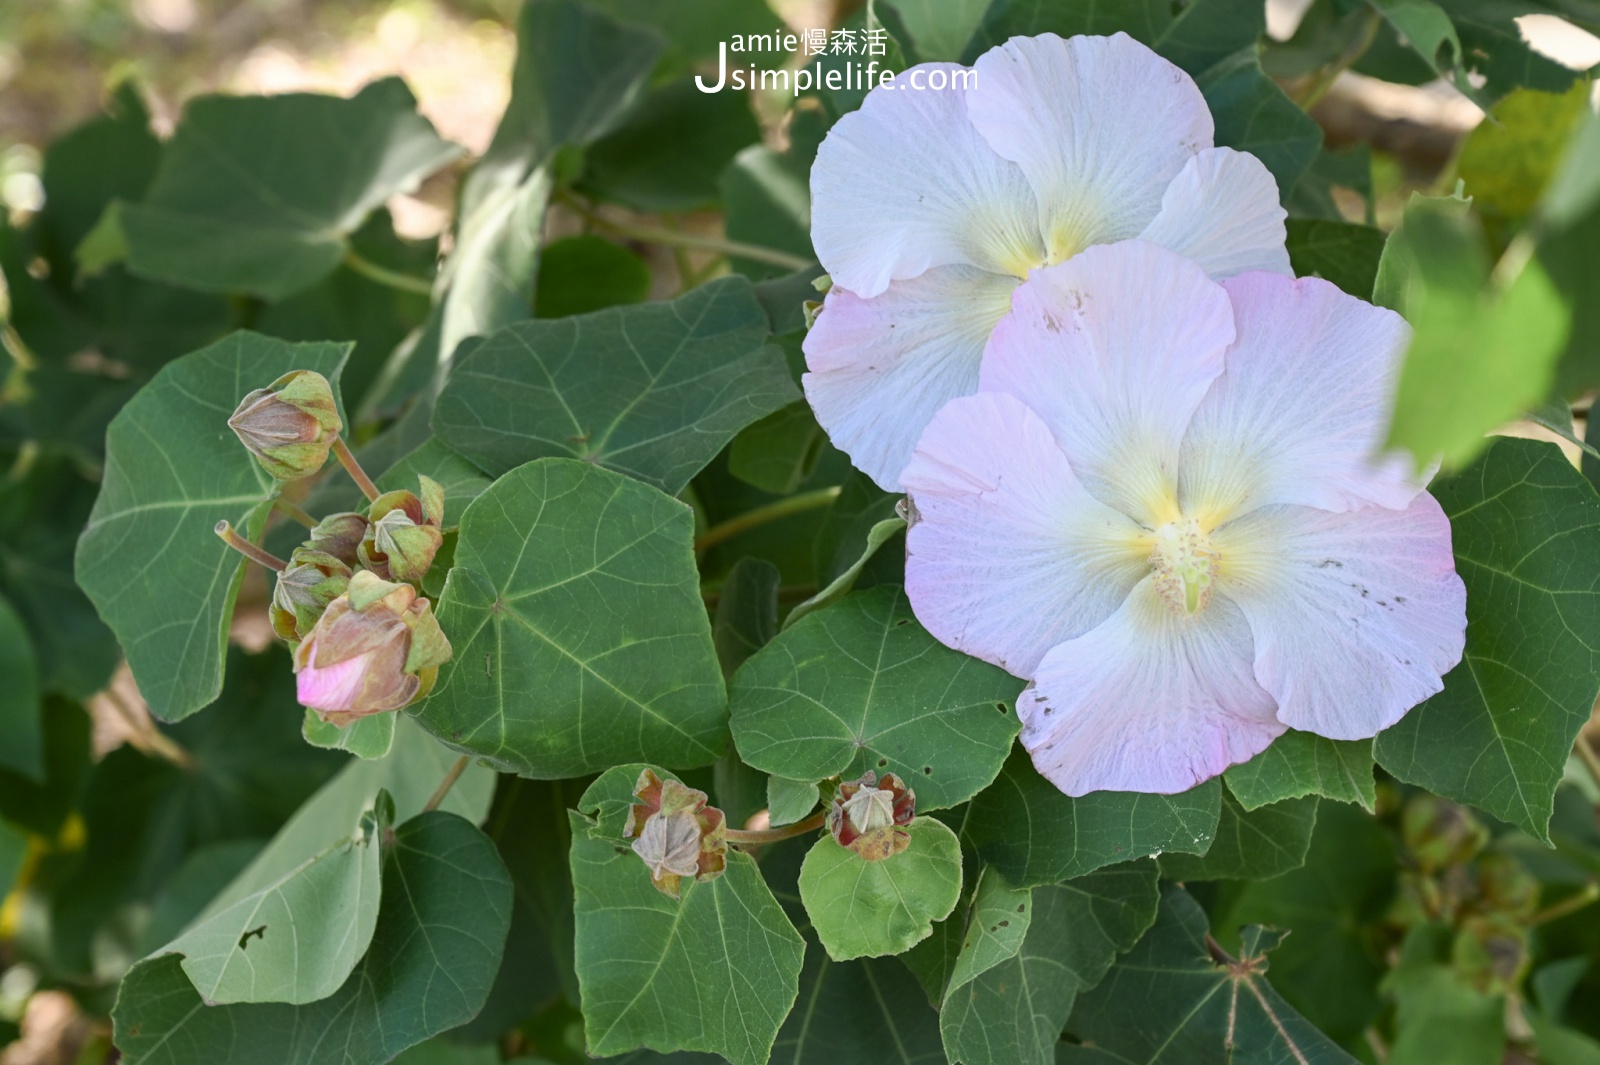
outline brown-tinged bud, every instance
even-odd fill
[[[244,397],[228,423],[243,444],[275,479],[289,481],[309,476],[321,470],[342,427],[328,380],[313,371],[294,371],[279,378],[266,388],[254,390]]]
[[[342,727],[362,717],[403,707],[425,696],[436,680],[438,667],[451,658],[452,650],[426,599],[419,597],[411,585],[385,581],[368,571],[357,571],[350,579],[345,594],[333,600],[293,655],[300,703],[316,711],[324,721]]]
[[[1508,915],[1502,914],[1471,915],[1461,922],[1452,945],[1452,966],[1468,983],[1482,993],[1493,995],[1507,994],[1521,984],[1530,964],[1530,954],[1526,930]]]
[[[1411,797],[1402,811],[1401,832],[1404,845],[1423,872],[1431,872],[1466,863],[1488,843],[1489,832],[1470,812],[1460,805],[1427,793],[1419,793]]]
[[[297,643],[307,637],[332,602],[347,591],[353,569],[342,560],[328,553],[301,546],[293,552],[288,567],[278,574],[270,609],[271,622],[276,635],[291,643]]]
[[[352,569],[359,565],[359,546],[368,533],[369,525],[366,515],[353,512],[341,512],[324,517],[313,529],[304,544],[306,548],[328,554],[344,562]]]
[[[1479,889],[1484,903],[1498,911],[1520,918],[1530,918],[1539,908],[1541,884],[1516,858],[1496,851],[1488,851],[1480,856],[1477,866]]]
[[[915,793],[893,774],[885,774],[880,782],[875,772],[869,771],[857,781],[841,783],[827,815],[827,826],[834,839],[867,861],[885,860],[906,849],[910,840],[905,828],[914,819]]]
[[[427,572],[443,541],[444,493],[442,486],[425,476],[420,476],[420,496],[404,490],[386,493],[373,501],[368,513],[370,524],[359,548],[360,563],[385,579],[419,583]]]
[[[664,894],[679,899],[683,877],[705,882],[723,874],[726,862],[725,821],[722,810],[707,806],[707,794],[670,779],[664,781],[648,768],[640,775],[633,795],[641,801],[632,807],[622,834],[633,841],[632,848],[649,869],[653,885]]]

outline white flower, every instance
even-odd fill
[[[939,640],[1034,681],[1018,702],[1024,741],[1041,773],[1071,796],[1098,790],[1179,792],[1255,755],[1290,726],[1340,740],[1371,737],[1438,690],[1464,649],[1465,589],[1454,568],[1448,520],[1401,459],[1376,460],[1390,417],[1393,386],[1410,331],[1399,316],[1344,294],[1328,282],[1255,272],[1214,283],[1197,265],[1150,243],[1130,241],[1093,249],[1032,275],[983,354],[979,394],[952,401],[933,418],[902,477],[919,517],[908,533],[907,593],[919,619]]]
[[[1013,39],[981,56],[971,71],[949,64],[923,64],[871,92],[859,110],[840,119],[821,146],[811,175],[814,249],[835,283],[806,342],[806,394],[831,439],[882,487],[893,490],[922,430],[944,402],[975,392],[983,344],[1008,307],[1012,291],[1037,268],[1065,261],[1092,246],[1134,238],[1153,241],[1193,259],[1214,279],[1254,269],[1290,273],[1278,188],[1267,168],[1249,154],[1212,146],[1213,122],[1201,92],[1186,73],[1127,36],[1062,38],[1047,34]],[[950,88],[916,90],[940,70]]]

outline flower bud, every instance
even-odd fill
[[[720,877],[726,865],[725,819],[721,810],[707,806],[707,794],[670,779],[664,781],[648,768],[641,773],[633,795],[642,801],[631,808],[623,835],[633,840],[632,848],[649,869],[653,886],[673,899],[680,898],[680,881],[686,876],[702,882]]]
[[[869,862],[884,860],[904,850],[911,842],[905,828],[914,818],[915,794],[893,774],[885,774],[880,783],[874,771],[869,771],[857,781],[842,783],[827,814],[827,826],[836,841]]]
[[[354,569],[359,563],[359,545],[368,533],[369,523],[364,513],[344,512],[330,515],[324,518],[311,530],[309,538],[303,543],[306,548],[331,555]]]
[[[287,481],[309,476],[321,470],[342,427],[329,383],[319,374],[309,371],[294,371],[279,378],[268,387],[248,393],[227,422],[244,445],[274,478]]]
[[[1405,847],[1424,872],[1432,872],[1468,862],[1488,843],[1489,831],[1471,813],[1462,806],[1426,793],[1419,793],[1411,798],[1402,811],[1401,834]]]
[[[1469,915],[1460,923],[1452,944],[1452,966],[1467,983],[1483,994],[1504,996],[1521,985],[1531,960],[1527,931],[1506,914]]]
[[[270,609],[271,624],[277,635],[287,641],[297,643],[306,638],[332,602],[346,592],[352,573],[351,567],[342,560],[328,553],[301,546],[292,553],[288,568],[278,574]]]
[[[316,711],[324,721],[342,727],[362,717],[403,707],[426,695],[436,680],[438,667],[451,658],[452,650],[425,598],[419,597],[411,585],[387,582],[366,571],[355,572],[345,593],[332,601],[305,640],[295,650],[294,661],[299,702]]]
[[[1538,909],[1542,885],[1517,859],[1497,851],[1489,851],[1480,856],[1477,869],[1480,892],[1484,902],[1498,911],[1523,919],[1531,917]]]
[[[442,486],[425,476],[420,476],[420,496],[404,490],[386,493],[373,502],[369,511],[370,524],[359,548],[360,563],[384,579],[419,583],[427,572],[443,541],[444,492]]]

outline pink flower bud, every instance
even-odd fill
[[[302,547],[294,550],[288,568],[278,574],[270,609],[271,623],[277,635],[293,644],[301,640],[310,633],[331,602],[346,592],[353,571],[345,562],[329,553]]]
[[[450,659],[452,650],[428,604],[410,585],[388,582],[366,571],[357,571],[349,582],[347,592],[332,601],[305,640],[296,648],[294,658],[299,701],[328,722],[342,727],[364,716],[402,708],[426,695],[434,684],[439,666]]]
[[[268,387],[248,393],[227,422],[244,445],[274,478],[287,481],[306,477],[319,471],[326,461],[330,449],[343,427],[328,381],[313,371],[294,371],[276,380]]]
[[[909,835],[904,828],[914,819],[915,795],[893,774],[885,774],[880,783],[874,772],[869,771],[857,781],[842,783],[828,811],[827,826],[835,840],[868,861],[884,860],[904,850],[909,844]]]
[[[369,523],[364,513],[344,512],[330,515],[322,519],[312,531],[304,544],[306,548],[332,555],[354,569],[359,563],[358,549],[361,542],[368,534]]]
[[[368,513],[370,524],[359,546],[360,564],[386,579],[418,584],[427,572],[443,541],[444,492],[442,486],[425,476],[420,476],[420,496],[404,490],[384,494],[373,502]]]
[[[632,807],[624,829],[624,837],[633,839],[632,849],[649,868],[653,885],[664,894],[675,899],[680,897],[680,880],[686,876],[703,882],[721,876],[726,864],[725,819],[721,810],[707,806],[707,794],[670,779],[664,781],[648,768],[641,773],[634,794],[642,802]]]

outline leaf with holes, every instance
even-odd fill
[[[453,369],[432,415],[432,427],[444,443],[495,476],[540,457],[571,457],[629,474],[670,493],[677,493],[739,430],[799,397],[780,350],[768,342],[769,322],[748,281],[733,276],[695,288],[675,301],[613,308],[571,318],[513,324],[490,337]]]
[[[439,620],[455,651],[454,660],[442,670],[436,692],[415,711],[418,722],[444,742],[507,771],[540,778],[570,777],[645,758],[676,766],[704,765],[715,759],[727,742],[725,693],[692,553],[693,517],[689,507],[638,481],[570,459],[545,459],[522,466],[496,481],[463,513],[455,561],[438,606]]]
[[[1289,799],[1245,811],[1228,789],[1224,789],[1221,814],[1214,842],[1204,856],[1172,854],[1160,856],[1161,873],[1166,879],[1183,882],[1225,879],[1236,880],[1265,880],[1303,866],[1316,820],[1319,799],[1314,796]]]
[[[947,918],[959,900],[962,882],[960,844],[952,831],[937,819],[920,818],[908,826],[909,844],[905,850],[881,861],[868,861],[827,835],[818,838],[804,860],[799,879],[800,896],[814,928],[830,957],[838,961],[903,953],[932,933],[932,923]]]
[[[918,811],[951,807],[967,800],[994,780],[1019,728],[1012,708],[1022,683],[1000,669],[941,646],[915,619],[900,587],[881,587],[852,595],[786,629],[746,662],[733,679],[730,692],[733,736],[742,758],[760,770],[794,780],[820,780],[831,776],[858,777],[869,770],[894,773],[916,791]]]

